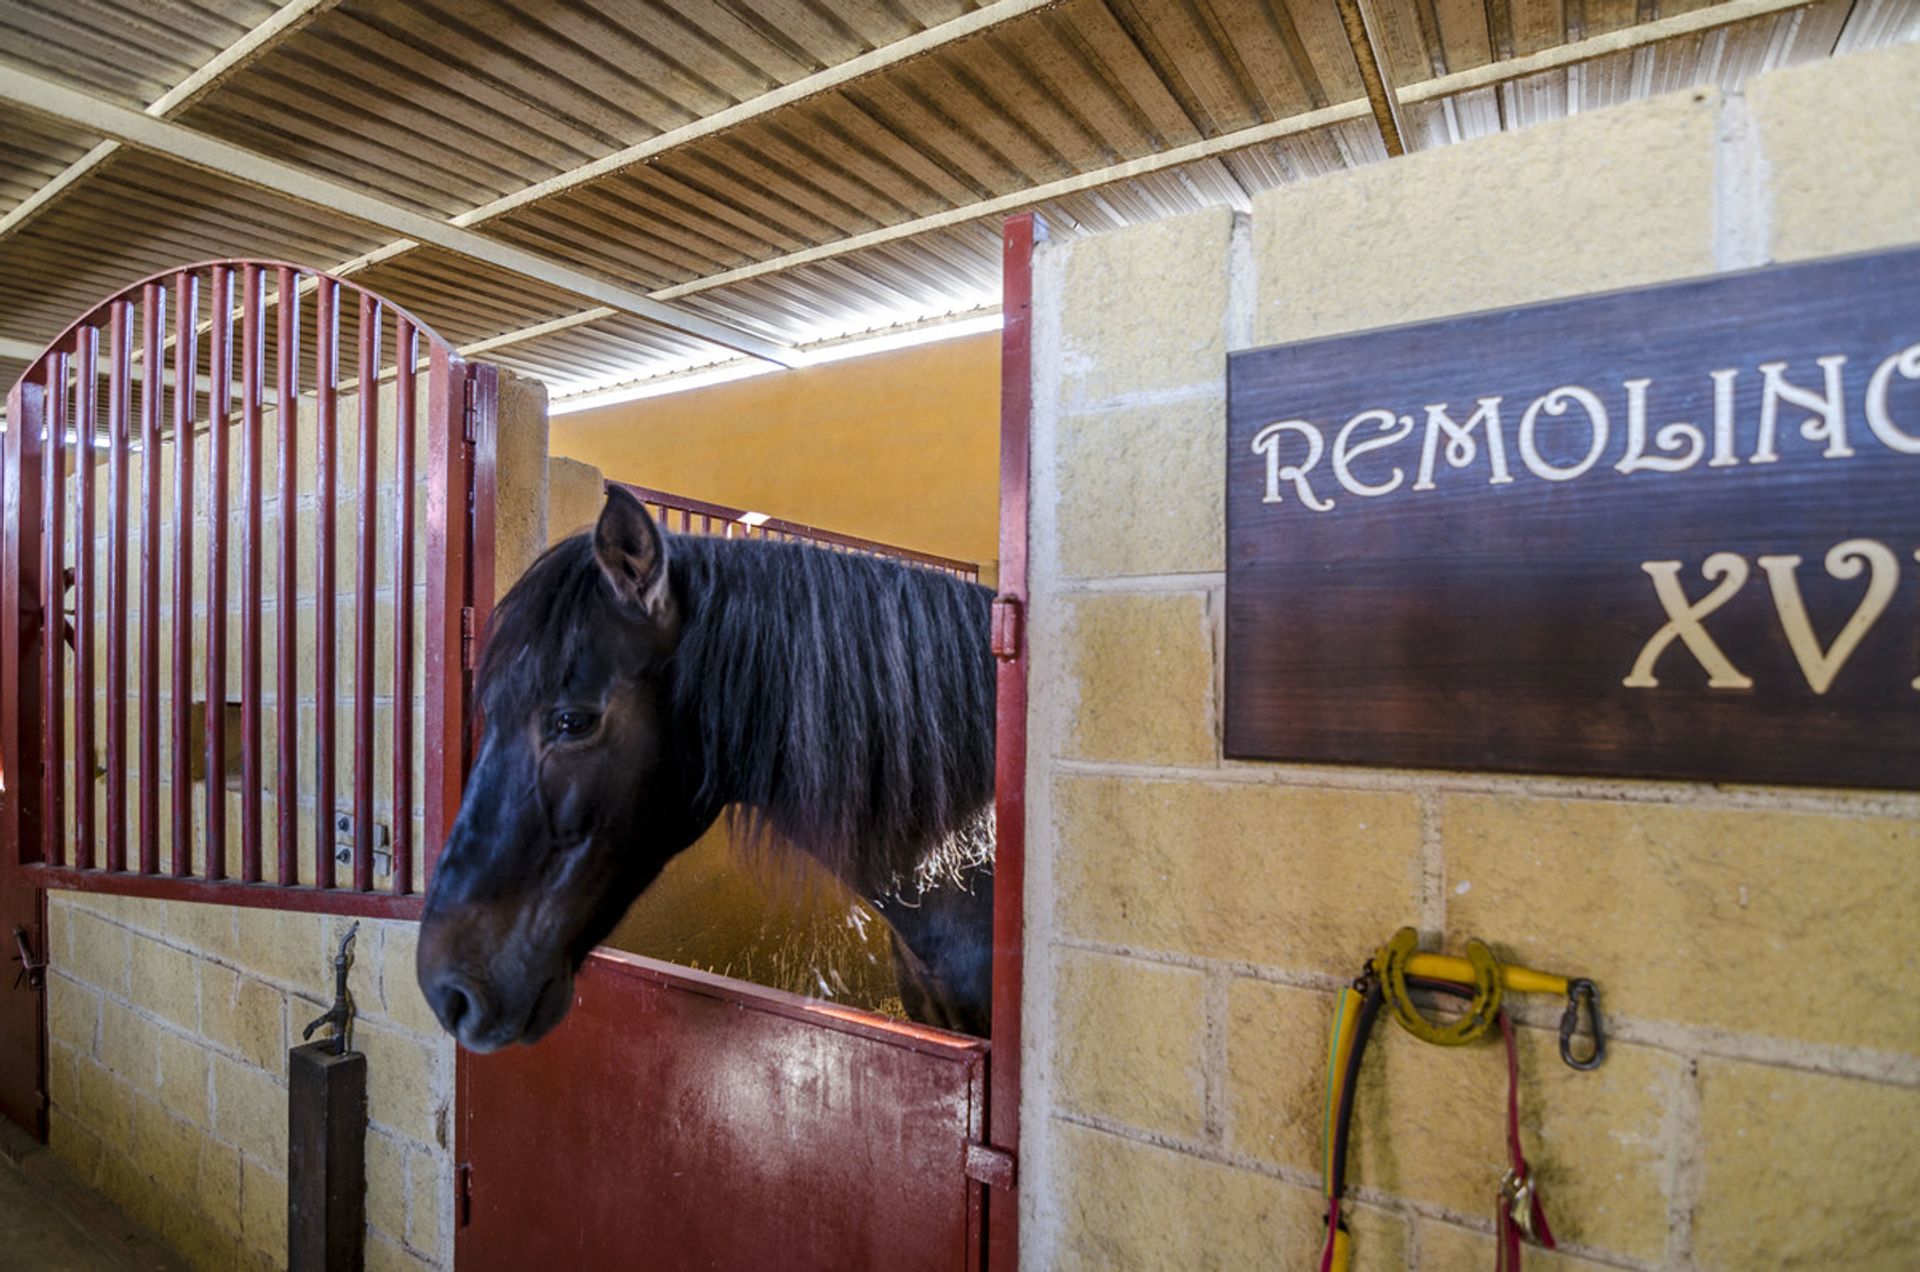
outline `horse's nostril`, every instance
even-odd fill
[[[467,1012],[470,1001],[467,994],[457,987],[450,989],[446,992],[440,1014],[449,1030],[457,1029],[459,1021]]]
[[[478,1013],[480,1002],[477,986],[468,978],[456,972],[447,972],[435,983],[428,996],[430,1006],[446,1030],[457,1035],[462,1021]]]

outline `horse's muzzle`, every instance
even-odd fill
[[[448,969],[435,976],[431,983],[422,985],[423,992],[431,1009],[444,1028],[451,1034],[460,1038],[463,1028],[472,1030],[477,1022],[483,1025],[494,1015],[478,982],[459,971]]]
[[[485,1054],[515,1042],[534,1043],[559,1024],[572,1004],[572,977],[565,970],[548,979],[533,997],[530,1006],[502,1003],[500,996],[475,978],[456,969],[446,969],[423,978],[422,988],[429,1005],[444,1028],[470,1051]]]

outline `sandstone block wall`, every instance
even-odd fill
[[[1604,1069],[1574,1074],[1554,1054],[1559,1003],[1531,1003],[1520,1013],[1525,1132],[1565,1254],[1538,1263],[1553,1268],[1905,1267],[1919,1248],[1920,972],[1900,936],[1920,910],[1920,798],[1906,795],[1226,762],[1221,755],[1223,375],[1228,350],[1920,240],[1920,48],[1908,47],[1763,76],[1738,95],[1693,91],[1313,180],[1257,198],[1250,216],[1212,212],[1046,247],[1037,256],[1027,1037],[1022,1167],[1024,1263],[1037,1268],[1308,1267],[1321,1241],[1318,1165],[1324,1058],[1334,991],[1395,928],[1410,923],[1451,950],[1478,934],[1532,965],[1594,976],[1616,1038]],[[1502,1067],[1495,1049],[1438,1050],[1383,1025],[1360,1093],[1352,1177],[1359,1267],[1449,1270],[1492,1266],[1492,1191],[1502,1167]]]
[[[50,898],[49,975],[51,1143],[90,1183],[161,1235],[198,1269],[275,1268],[286,1263],[287,1051],[333,998],[331,960],[350,919],[259,909],[55,891]],[[362,921],[349,983],[359,1012],[353,1044],[368,1055],[370,1127],[367,1140],[367,1264],[370,1269],[422,1269],[452,1266],[454,1044],[439,1028],[414,981],[415,923]],[[545,386],[501,372],[495,583],[503,591],[547,541]],[[343,396],[337,550],[338,809],[351,809],[355,505],[354,399]],[[301,612],[301,880],[311,883],[314,869],[313,698],[315,577],[308,550],[293,600]],[[274,564],[281,513],[270,492],[264,513],[265,868],[274,875]],[[376,577],[377,755],[390,754],[393,583],[390,563]],[[228,696],[238,700],[239,558],[237,532],[230,541]],[[391,427],[382,433],[382,544],[396,533]],[[295,511],[303,548],[315,541],[311,454],[298,480],[304,495]],[[424,484],[416,503],[416,630],[424,631]],[[239,796],[228,795],[228,869],[239,871]],[[196,782],[193,862],[204,863],[204,786]],[[391,786],[383,760],[376,784],[376,818],[392,823]],[[423,721],[424,660],[420,636],[415,635],[415,727]],[[163,687],[169,685],[171,589],[161,609]],[[162,744],[162,826],[171,807],[171,747]],[[424,854],[417,796],[425,778],[415,745],[415,861]],[[204,492],[208,466],[205,433],[197,439],[196,470]],[[205,576],[205,518],[195,529],[196,569]],[[207,582],[195,577],[196,612],[204,623]],[[312,407],[306,403],[300,434],[312,448]],[[204,662],[196,656],[194,692],[204,696]],[[237,442],[230,498],[238,504]],[[424,483],[425,438],[414,448]],[[96,702],[96,728],[104,738],[104,705]],[[264,489],[278,487],[269,458]],[[106,507],[104,468],[96,491]],[[393,419],[387,389],[382,423]],[[161,455],[171,479],[171,445]],[[104,667],[104,632],[95,659]],[[172,703],[162,692],[163,723]]]
[[[284,1267],[286,1249],[287,1051],[331,1000],[329,961],[347,921],[314,915],[60,892],[50,904],[52,1146],[100,1190],[158,1233],[197,1268]],[[368,1267],[414,1268],[446,1266],[451,1260],[453,1047],[434,1022],[412,979],[415,924],[366,920],[360,929],[351,981],[359,1012],[353,1044],[369,1056],[370,1126],[367,1142]]]

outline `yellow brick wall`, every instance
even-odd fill
[[[286,1241],[286,1051],[331,1001],[330,959],[345,922],[313,915],[57,892],[50,904],[51,1142],[87,1179],[200,1268],[283,1267]],[[351,982],[359,1012],[354,1045],[369,1055],[368,1258],[371,1267],[442,1267],[450,1256],[452,1047],[439,1032],[413,982],[414,924],[371,920],[361,925]]]
[[[49,903],[50,1142],[87,1180],[170,1243],[197,1269],[272,1268],[285,1265],[287,1193],[286,1052],[332,1001],[331,959],[349,920],[270,910],[55,892]],[[359,1012],[353,1044],[369,1056],[366,1265],[371,1269],[421,1269],[451,1266],[454,1044],[440,1030],[414,983],[415,924],[363,920],[349,983]],[[501,373],[496,544],[497,586],[504,588],[546,543],[546,405],[543,385]],[[337,725],[342,741],[335,804],[351,806],[355,504],[349,497],[339,503]],[[304,617],[301,879],[313,874],[312,685],[311,618]],[[382,572],[376,602],[382,684],[391,679],[392,579]],[[274,872],[272,703],[265,713],[267,873]],[[270,496],[265,513],[265,594],[272,605],[278,510]],[[351,427],[342,423],[342,494],[356,489]],[[229,795],[229,870],[239,869],[238,798]],[[230,620],[229,691],[238,696],[238,622]],[[263,682],[270,697],[274,680],[271,607],[267,614]],[[384,504],[393,504],[391,433],[383,438]],[[376,817],[391,822],[391,792],[383,770],[377,784]],[[307,564],[296,587],[302,610],[311,607],[316,583]],[[313,543],[311,493],[298,511],[303,545]],[[376,747],[387,755],[392,718],[382,706]],[[239,614],[237,537],[229,545],[237,569],[228,589],[234,616]],[[203,861],[204,816],[196,809],[195,868]],[[389,510],[381,523],[381,542],[391,544],[395,524]],[[424,582],[417,573],[416,623],[424,620]],[[195,461],[202,483],[208,470],[204,434]],[[196,527],[196,554],[204,565],[206,524]],[[205,581],[195,579],[196,607],[205,611]],[[354,420],[354,401],[342,398],[340,420]],[[424,664],[416,642],[416,704]],[[300,434],[312,446],[310,404]],[[195,691],[203,692],[204,670],[196,657]],[[416,548],[416,571],[425,571],[424,542]],[[277,486],[269,461],[265,489]],[[310,466],[299,484],[312,491]],[[424,474],[423,440],[415,452]]]
[[[1321,1242],[1318,1166],[1324,1054],[1334,992],[1403,923],[1450,949],[1479,934],[1526,962],[1595,976],[1616,1039],[1603,1070],[1574,1074],[1554,1054],[1558,1003],[1521,1009],[1524,1129],[1565,1254],[1528,1264],[1552,1268],[1913,1268],[1920,1240],[1920,965],[1908,948],[1920,900],[1920,798],[1904,795],[1240,763],[1221,759],[1223,357],[1228,350],[1920,239],[1920,48],[1908,47],[1760,77],[1741,94],[1685,93],[1303,183],[1256,199],[1250,216],[1207,213],[1043,248],[1037,261],[1027,1041],[1022,1168],[1024,1264],[1038,1268],[1306,1268]],[[1359,1267],[1454,1270],[1492,1266],[1491,1194],[1503,1164],[1501,1063],[1493,1050],[1440,1051],[1384,1025],[1360,1089],[1352,1172]]]

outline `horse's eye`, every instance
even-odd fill
[[[568,708],[555,711],[551,718],[551,728],[555,735],[577,737],[590,733],[597,723],[598,716],[589,711]]]

